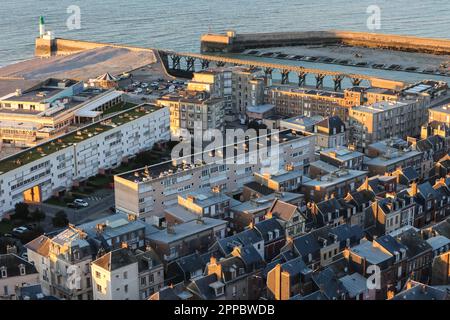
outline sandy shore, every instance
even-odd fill
[[[57,78],[68,78],[80,80],[87,80],[98,76],[106,72],[116,75],[150,64],[158,62],[153,52],[149,51],[134,51],[123,48],[104,47],[64,56],[57,56],[46,58],[35,58],[0,68],[0,79],[15,78],[22,78],[26,80],[40,79],[44,79],[52,77]]]

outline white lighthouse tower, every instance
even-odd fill
[[[45,34],[45,23],[44,18],[45,17],[41,16],[39,18],[39,29],[40,37],[43,38]]]

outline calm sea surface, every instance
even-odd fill
[[[446,38],[450,38],[450,0],[357,0],[353,1],[327,0],[302,1],[298,0],[230,0],[224,1],[212,0],[81,0],[2,0],[0,7],[0,66],[31,58],[34,50],[34,39],[38,34],[38,18],[41,14],[46,18],[47,28],[53,30],[58,37],[110,42],[170,49],[182,51],[199,51],[199,36],[208,31],[219,32],[231,29],[241,32],[301,31],[308,30],[341,29],[345,30],[368,31],[366,24],[369,14],[365,12],[368,6],[375,4],[381,8],[381,29],[376,32]],[[69,30],[66,24],[69,14],[66,9],[72,5],[77,5],[81,10],[81,29]]]

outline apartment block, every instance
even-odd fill
[[[156,101],[159,106],[166,107],[170,110],[170,128],[172,139],[176,139],[190,135],[193,135],[195,131],[202,132],[213,129],[224,130],[224,116],[225,114],[224,99],[210,96],[207,92],[185,91],[169,94]]]
[[[353,91],[349,91],[339,92],[284,86],[268,87],[267,102],[274,105],[278,114],[293,117],[302,115],[310,117],[319,115],[325,117],[333,115],[337,116],[345,122],[347,122],[349,117],[349,108],[361,104],[361,99],[360,95],[355,95]]]
[[[382,140],[395,137],[406,139],[407,136],[416,136],[420,135],[420,128],[427,120],[428,115],[427,110],[429,99],[419,99],[414,101],[382,102],[378,102],[371,105],[354,107],[350,109],[349,118],[349,122],[351,130],[350,135],[350,143],[354,144],[359,150],[365,151],[370,144]]]
[[[155,143],[169,140],[169,114],[168,109],[145,104],[90,125],[53,140],[3,159],[0,162],[0,215],[12,209],[16,203],[24,201],[34,203],[39,203],[62,191],[66,190],[103,170],[117,167],[124,160],[144,150],[151,149]]]
[[[180,163],[176,165],[171,163],[149,167],[144,169],[115,176],[115,198],[116,208],[128,213],[135,213],[142,217],[149,218],[153,216],[162,216],[165,208],[177,204],[178,194],[184,192],[193,192],[197,190],[207,188],[211,189],[216,188],[230,195],[240,194],[244,184],[253,181],[253,173],[259,172],[271,164],[276,164],[280,170],[288,165],[302,172],[315,159],[314,151],[315,137],[311,135],[305,135],[288,133],[280,135],[277,151],[272,153],[270,145],[267,149],[259,149],[260,154],[264,154],[268,157],[260,161],[239,163],[218,162],[206,164],[186,164]],[[248,155],[252,154],[257,155],[258,151],[251,151]]]
[[[50,78],[27,89],[14,92],[0,98],[0,138],[4,145],[10,145],[16,147],[32,147],[59,134],[67,133],[71,126],[99,120],[103,115],[103,111],[113,106],[123,102],[122,96],[123,92],[112,89],[106,90],[98,88],[85,88],[84,83],[73,80],[60,80]]]

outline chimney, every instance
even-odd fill
[[[126,242],[122,242],[121,244],[121,248],[124,249],[128,249],[128,243]]]
[[[168,225],[166,229],[166,232],[169,234],[174,234],[176,233],[174,228],[173,225]]]
[[[273,216],[272,212],[270,211],[265,215],[265,219],[271,219]]]
[[[16,256],[18,252],[17,251],[17,247],[14,245],[7,245],[6,252],[8,254],[16,254]]]
[[[411,185],[411,194],[412,196],[416,196],[418,192],[417,185],[416,181],[415,183],[414,181]]]
[[[217,264],[217,260],[214,256],[210,256],[210,261],[207,266],[208,275],[215,274],[216,274],[218,280],[220,281],[222,277],[222,273],[221,266],[220,264]]]
[[[137,217],[135,214],[128,214],[128,221],[132,222],[135,221],[136,221]]]

